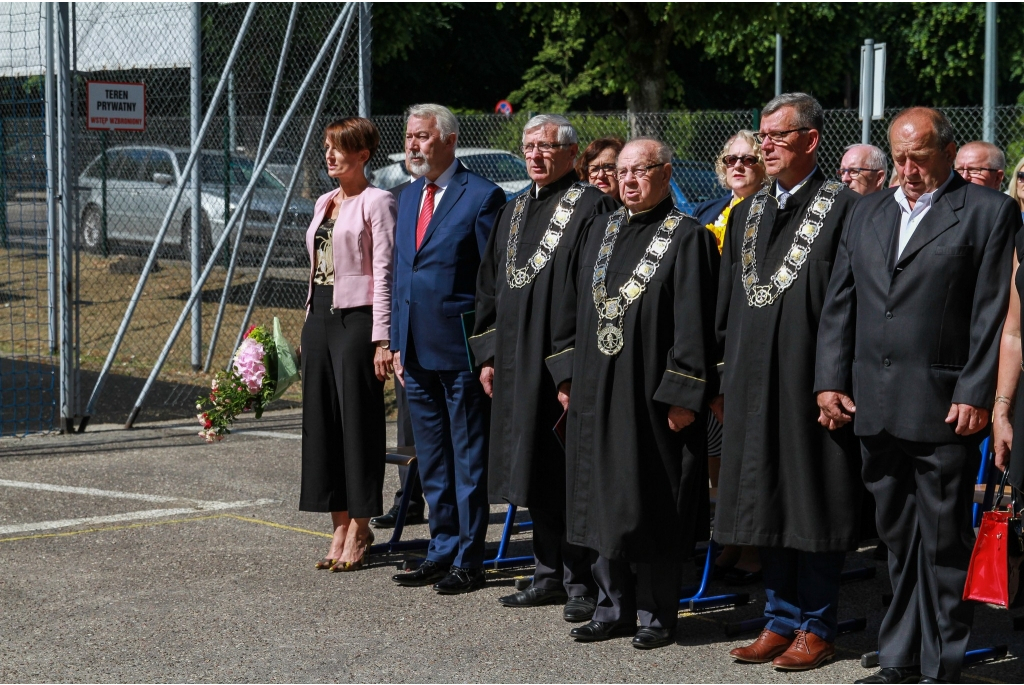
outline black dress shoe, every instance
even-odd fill
[[[885,685],[903,683],[916,683],[921,682],[920,669],[916,667],[886,667],[865,678],[853,681],[858,684]]]
[[[526,589],[507,596],[500,597],[498,600],[503,606],[510,607],[533,607],[554,604],[561,604],[566,602],[568,598],[565,590],[551,590],[539,588],[532,585]]]
[[[616,637],[631,636],[636,633],[636,624],[630,622],[614,623],[591,621],[583,626],[574,628],[570,632],[570,636],[581,642],[592,642],[608,640]]]
[[[392,576],[392,580],[400,585],[414,587],[430,585],[445,577],[449,573],[444,567],[434,562],[427,560],[422,563],[419,568],[414,571],[407,573],[402,573]]]
[[[434,590],[440,594],[458,594],[467,593],[483,587],[485,582],[484,570],[480,568],[473,568],[469,569],[452,566],[448,574],[433,586]]]
[[[387,529],[394,528],[397,524],[397,519],[399,511],[399,505],[394,505],[384,514],[370,519],[370,525],[379,529]],[[410,506],[406,514],[405,525],[416,525],[424,522],[424,511],[422,506],[418,507]]]
[[[597,601],[595,597],[580,596],[568,598],[563,611],[563,618],[568,622],[580,622],[592,620],[596,607]]]
[[[674,632],[668,628],[645,627],[641,627],[636,633],[632,640],[633,647],[646,650],[658,648],[669,645],[674,643]]]

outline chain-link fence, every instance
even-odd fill
[[[130,411],[185,304],[199,271],[218,243],[223,244],[198,303],[201,313],[185,325],[145,402],[149,418],[187,410],[208,378],[194,367],[224,368],[252,301],[252,323],[267,323],[277,315],[293,344],[300,338],[309,267],[303,240],[316,198],[333,186],[322,165],[319,134],[328,120],[357,113],[360,93],[357,18],[341,42],[343,4],[261,4],[251,12],[247,4],[202,4],[198,20],[202,114],[211,116],[198,165],[200,221],[192,226],[192,188],[183,174],[190,154],[193,121],[190,93],[194,43],[193,4],[71,4],[68,154],[72,261],[67,300],[75,315],[66,336],[76,350],[70,407],[83,414],[101,368],[111,359],[111,379],[99,399],[98,415],[121,421]],[[50,429],[57,416],[57,353],[61,343],[55,191],[45,158],[57,145],[46,133],[44,5],[13,3],[0,9],[0,435]],[[656,135],[674,147],[675,200],[684,208],[725,193],[713,171],[724,141],[740,129],[758,128],[756,110],[714,112],[569,113],[583,145],[600,136]],[[499,183],[510,197],[530,185],[519,147],[521,130],[531,113],[460,116],[459,156],[470,169]],[[145,131],[99,131],[86,120],[87,82],[144,83],[146,91]],[[371,164],[375,184],[386,189],[408,179],[404,166],[404,116],[375,116],[383,142]],[[861,140],[861,123],[855,110],[827,110],[819,164],[834,176],[845,147]],[[997,141],[1011,165],[1024,154],[1024,107],[1001,107],[997,109]],[[982,137],[981,107],[946,109],[961,143]],[[290,111],[292,115],[255,186],[247,211],[240,199],[254,176],[254,165]],[[179,184],[185,186],[135,306],[130,304]],[[237,229],[222,241],[226,224],[246,216],[237,263],[229,269]],[[872,125],[872,142],[886,150],[886,129],[895,109]],[[116,356],[109,355],[127,310],[134,308]],[[283,202],[294,174],[297,187],[286,209]],[[272,251],[267,247],[277,224],[281,226]],[[224,70],[237,43],[237,56],[230,71]],[[314,132],[305,154],[300,153],[308,131]],[[210,351],[214,328],[219,332],[216,348]],[[320,90],[335,62],[329,87]]]

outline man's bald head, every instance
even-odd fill
[[[839,169],[841,180],[860,195],[867,195],[882,189],[886,180],[887,162],[884,152],[875,146],[863,144],[855,144],[846,148]]]
[[[617,162],[617,173],[622,201],[627,208],[634,212],[644,211],[652,208],[669,196],[670,191],[672,148],[664,142],[651,138],[637,138],[627,143],[619,154]]]
[[[999,190],[1005,174],[1005,155],[998,147],[990,143],[982,141],[972,141],[961,147],[956,157],[955,166],[956,171],[967,180],[972,183]]]
[[[955,135],[952,127],[945,115],[933,108],[915,107],[903,111],[894,119],[889,129],[889,135],[892,157],[899,176],[901,187],[912,206],[924,194],[935,190],[944,183],[951,173],[956,152]]]

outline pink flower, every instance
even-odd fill
[[[265,352],[262,344],[251,338],[246,338],[242,343],[237,352],[233,363],[234,369],[243,379],[250,393],[257,394],[261,390],[267,371],[263,361]]]

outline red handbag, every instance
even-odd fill
[[[1007,478],[1004,474],[993,510],[983,513],[982,521],[972,554],[962,599],[983,602],[997,608],[1010,609],[1023,603],[1024,593],[1020,593],[1020,578],[1021,566],[1024,561],[1024,536],[1015,496],[1010,507],[999,509]]]

